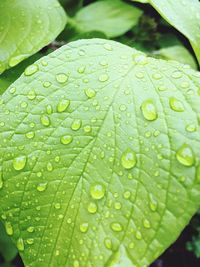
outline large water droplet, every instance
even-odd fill
[[[10,222],[6,222],[5,225],[6,233],[10,236],[14,235],[13,234],[13,228]]]
[[[20,156],[16,158],[13,160],[13,165],[14,169],[18,171],[23,169],[24,168],[26,164],[26,159],[27,161],[26,156]]]
[[[194,165],[195,161],[195,157],[192,149],[189,145],[185,144],[183,144],[178,150],[176,154],[176,157],[179,162],[183,165],[186,166],[190,166]]]
[[[46,127],[48,127],[50,124],[50,120],[48,116],[44,115],[43,114],[40,118],[40,120],[43,126],[44,125]]]
[[[37,186],[37,191],[42,192],[46,190],[47,186],[47,182],[41,182],[43,183],[39,183]]]
[[[24,251],[24,242],[22,238],[19,238],[17,241],[17,247],[19,251]]]
[[[67,82],[68,80],[68,76],[66,74],[62,73],[58,74],[56,76],[57,83],[58,82],[62,84]]]
[[[81,126],[82,123],[80,119],[76,119],[72,122],[71,127],[71,129],[75,131],[79,130]]]
[[[26,76],[30,76],[37,72],[39,68],[38,65],[34,64],[29,66],[25,69],[24,75],[25,74]]]
[[[82,233],[86,233],[88,230],[88,226],[89,226],[87,222],[85,222],[80,225],[80,230]]]
[[[62,101],[61,99],[57,106],[57,111],[60,113],[66,111],[66,110],[69,106],[70,104],[70,100],[66,99],[62,99]]]
[[[169,102],[171,109],[177,112],[182,112],[184,111],[184,107],[181,101],[173,97],[172,96],[169,100]]]
[[[103,185],[99,184],[94,184],[96,185],[92,185],[90,188],[90,195],[91,195],[93,199],[97,199],[98,200],[103,198],[105,194],[105,189]]]
[[[60,140],[62,144],[66,145],[70,144],[73,140],[73,137],[70,135],[64,135],[66,136],[62,136]]]
[[[89,213],[93,214],[97,212],[97,205],[93,202],[91,202],[89,203],[87,208]]]
[[[137,162],[137,160],[135,152],[130,149],[128,149],[124,151],[121,157],[121,162],[122,166],[126,169],[130,169],[134,167],[135,167],[135,166]]]
[[[123,228],[121,224],[117,222],[113,222],[112,224],[111,222],[111,229],[116,232],[120,232],[124,229]]]
[[[155,105],[154,104],[152,100],[150,99],[145,101],[144,101],[141,106],[141,108],[143,115],[146,120],[151,121],[156,120],[158,116]]]

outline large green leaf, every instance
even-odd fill
[[[97,39],[72,42],[27,68],[24,73],[1,97],[0,118],[0,159],[1,173],[0,212],[7,230],[17,245],[26,266],[35,267],[63,266],[67,267],[112,266],[128,267],[137,266],[142,267],[147,266],[175,240],[200,205],[200,137],[199,124],[200,102],[200,74],[186,66],[178,63],[148,58],[136,50],[115,42]]]
[[[4,0],[0,2],[0,73],[7,69],[16,65],[23,60],[36,52],[56,38],[56,37],[63,29],[66,23],[66,15],[57,0],[14,0]]]
[[[104,1],[99,1],[91,4],[79,10],[71,23],[74,23],[77,29],[82,32],[99,31],[104,33],[111,38],[119,36],[130,30],[133,26],[137,24],[140,16],[141,16],[142,12],[141,10],[126,3],[120,0],[102,0]]]
[[[164,19],[183,34],[188,38],[194,50],[196,55],[199,62],[200,64],[200,8],[200,4],[199,0],[189,0],[191,1],[185,0],[176,0],[178,1],[170,0],[149,0],[145,1],[141,0],[137,0],[137,2],[147,3],[147,2],[153,6],[161,15]]]

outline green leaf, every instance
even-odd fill
[[[190,65],[192,68],[197,69],[197,65],[193,57],[190,53],[184,46],[180,45],[175,45],[177,46],[165,47],[167,48],[162,48],[154,53],[155,55],[160,57],[161,58],[169,60],[176,60],[180,62],[181,63]]]
[[[74,18],[75,25],[79,31],[84,32],[94,31],[98,31],[102,32],[111,38],[119,36],[125,33],[138,23],[138,21],[142,13],[143,12],[139,9],[119,0],[102,0],[104,1],[99,1],[91,4],[79,10]]]
[[[116,42],[99,39],[92,39],[72,42],[38,61],[26,69],[24,73],[2,96],[0,102],[0,166],[1,170],[0,213],[7,228],[18,248],[26,266],[32,267],[67,266],[77,266],[86,267],[90,266],[107,267],[147,266],[167,248],[177,237],[199,207],[200,199],[200,131],[199,127],[200,101],[200,74],[187,66],[172,62],[150,58],[134,49]]]
[[[0,41],[1,45],[0,54],[0,73],[11,67],[13,67],[26,58],[35,53],[55,39],[58,34],[62,31],[66,23],[66,16],[63,9],[57,1],[58,0],[15,0],[14,2],[11,0],[0,1]]]
[[[148,0],[148,4],[149,2],[160,14],[164,19],[188,38],[193,48],[199,62],[200,64],[200,45],[199,47],[200,39],[200,29],[199,25],[200,15],[200,4],[199,0],[182,1],[166,0]],[[144,1],[136,0],[139,2],[143,2]]]
[[[9,236],[6,233],[3,225],[0,221],[0,253],[3,257],[5,261],[12,261],[16,256],[18,252],[16,248],[12,242]]]

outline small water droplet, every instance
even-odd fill
[[[93,214],[97,212],[97,206],[94,202],[90,202],[88,205],[87,209],[89,213]]]
[[[35,134],[33,131],[29,131],[31,132],[26,133],[26,137],[29,139],[30,139],[34,138]]]
[[[103,198],[105,194],[105,189],[103,185],[99,184],[94,184],[96,185],[92,185],[90,188],[90,195],[91,195],[93,199],[95,199],[99,200]]]
[[[43,87],[48,88],[51,86],[51,82],[47,81],[46,80],[43,84]]]
[[[196,176],[197,182],[200,182],[200,163],[197,167],[196,172]]]
[[[82,233],[86,233],[88,230],[88,226],[89,226],[87,222],[85,222],[80,225],[80,230]]]
[[[66,111],[66,110],[69,106],[70,104],[70,100],[66,99],[61,99],[63,100],[60,100],[57,106],[57,111],[60,113]]]
[[[136,239],[141,240],[142,239],[142,235],[140,231],[137,230],[135,234]]]
[[[74,260],[73,265],[73,267],[80,267],[79,261],[78,260]]]
[[[14,235],[13,234],[13,228],[10,222],[6,222],[5,225],[6,233],[10,236]]]
[[[86,133],[90,133],[92,129],[90,125],[86,125],[85,127],[84,125],[84,132]]]
[[[24,251],[24,242],[22,238],[19,238],[17,241],[17,247],[19,251]]]
[[[110,77],[106,74],[101,74],[99,77],[99,81],[102,82],[106,82],[109,78]]]
[[[149,221],[150,220],[144,219],[143,222],[144,227],[148,229],[151,228],[151,225]]]
[[[31,226],[27,228],[27,230],[29,233],[33,233],[34,232],[34,228],[35,227]]]
[[[179,162],[183,165],[186,166],[190,166],[194,165],[195,161],[195,157],[193,151],[189,145],[185,144],[183,144],[178,150],[176,154],[176,157]]]
[[[124,229],[123,228],[121,224],[117,222],[113,222],[112,224],[111,222],[111,229],[116,232],[120,232]]]
[[[182,102],[177,99],[173,97],[170,97],[169,101],[170,107],[171,109],[177,112],[182,112],[184,111],[184,107],[182,103]]]
[[[87,87],[84,91],[86,96],[89,98],[91,98],[95,97],[96,93],[96,91],[92,89],[88,88]]]
[[[33,238],[29,238],[26,240],[27,244],[32,245],[34,243],[34,239]]]
[[[68,76],[67,75],[63,73],[60,73],[56,75],[56,79],[58,83],[62,84],[67,82],[68,80]]]
[[[104,48],[109,51],[112,51],[113,49],[111,45],[106,43],[106,44],[103,45]]]
[[[152,194],[149,195],[150,203],[149,201],[149,206],[151,210],[151,211],[155,212],[157,210],[158,206],[158,202],[157,201]]]
[[[56,208],[54,209],[58,209],[57,210],[61,208],[61,204],[59,203],[55,203],[54,207]]]
[[[28,93],[27,98],[30,100],[34,100],[36,98],[36,94],[34,90],[30,90]]]
[[[105,247],[108,249],[112,249],[112,242],[109,238],[105,238],[104,241]]]
[[[141,106],[141,108],[144,118],[149,121],[153,121],[157,119],[158,115],[157,114],[156,108],[152,100],[150,99],[145,101],[144,101]]]
[[[116,210],[120,210],[122,206],[120,202],[116,202],[115,201],[114,206]]]
[[[50,161],[49,163],[48,161],[47,165],[47,169],[50,173],[53,169],[53,166]]]
[[[24,73],[26,76],[30,76],[37,72],[39,69],[38,65],[34,64],[29,66],[25,69]]]
[[[130,169],[134,167],[135,167],[135,166],[137,162],[137,160],[135,152],[130,149],[128,149],[124,151],[121,157],[121,162],[122,166],[126,169]]]
[[[125,199],[129,199],[131,196],[131,192],[129,191],[125,191],[123,195]]]
[[[43,126],[44,125],[46,127],[48,127],[50,124],[50,120],[48,116],[44,115],[43,114],[40,118],[40,120]]]
[[[20,156],[16,158],[13,160],[13,165],[14,169],[18,171],[23,169],[25,167],[27,159],[26,160],[26,156]]]
[[[37,186],[37,191],[42,192],[46,190],[47,186],[47,182],[41,182],[43,183],[39,183]]]
[[[192,124],[188,124],[186,127],[186,131],[191,132],[191,133],[196,131],[197,129],[196,125]]]
[[[73,140],[73,137],[70,135],[65,135],[63,136],[62,136],[60,140],[62,144],[66,145],[70,144]]]
[[[74,131],[76,131],[80,129],[82,123],[80,119],[76,119],[72,122],[71,127],[71,129]]]
[[[53,110],[52,105],[48,104],[46,107],[46,111],[48,115],[52,114]]]

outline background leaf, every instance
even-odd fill
[[[161,15],[164,19],[183,34],[188,38],[193,48],[199,62],[200,64],[200,45],[199,47],[200,39],[200,4],[199,0],[191,0],[189,1],[185,0],[181,1],[167,0],[148,0],[148,1]],[[143,2],[144,1],[136,0],[139,2]]]
[[[188,67],[177,63],[148,58],[134,49],[115,42],[97,39],[74,42],[41,59],[26,69],[24,73],[1,97],[0,116],[0,167],[1,173],[0,212],[7,230],[17,245],[25,264],[31,267],[66,266],[118,266],[122,267],[133,266],[146,267],[173,242],[198,208],[200,201],[200,161],[199,124],[200,100],[199,89],[200,75]]]
[[[35,53],[55,39],[58,34],[63,30],[66,23],[66,16],[59,3],[55,0],[14,0],[16,1],[8,0],[0,1],[0,73],[7,69],[16,65],[26,58]]]
[[[86,6],[78,11],[74,18],[74,23],[78,30],[82,32],[97,31],[103,32],[105,34],[109,37],[115,37],[119,36],[123,34],[129,30],[135,25],[136,25],[143,11],[126,3],[120,0],[106,0],[102,1],[99,1]]]

